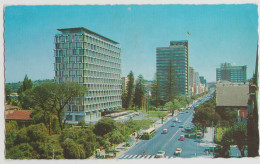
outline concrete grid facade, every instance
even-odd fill
[[[247,66],[232,66],[231,63],[222,63],[220,68],[216,68],[216,79],[217,81],[222,80],[233,82],[246,82],[246,74]]]
[[[159,86],[162,98],[164,98],[166,95],[168,89],[167,86],[168,81],[167,80],[169,76],[170,63],[172,63],[178,78],[176,79],[177,81],[178,94],[188,95],[188,76],[189,72],[188,47],[188,41],[186,40],[184,41],[171,41],[169,47],[160,47],[156,49],[156,69],[158,74],[158,78]]]
[[[71,124],[77,124],[79,120],[83,120],[87,123],[92,122],[94,123],[101,119],[101,112],[109,110],[115,110],[122,107],[121,94],[122,96],[121,83],[121,48],[119,47],[117,42],[84,28],[70,28],[66,29],[57,29],[60,33],[55,35],[55,49],[54,51],[55,61],[54,65],[55,69],[55,82],[58,84],[68,81],[76,82],[87,87],[88,89],[84,96],[75,98],[66,108],[65,117],[67,118],[67,122]]]

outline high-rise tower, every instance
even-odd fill
[[[65,113],[64,113],[68,123],[73,124],[77,124],[81,119],[88,123],[91,122],[96,123],[101,117],[101,111],[114,110],[122,107],[121,94],[121,49],[118,45],[119,43],[87,29],[81,27],[79,28],[74,28],[58,29],[59,33],[55,35],[55,48],[54,52],[55,60],[55,82],[58,84],[68,81],[76,82],[86,86],[88,90],[83,97],[78,97],[74,99],[72,103],[67,106]]]

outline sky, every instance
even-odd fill
[[[15,82],[22,81],[27,73],[29,78],[33,80],[44,79],[53,79],[55,74],[54,69],[54,36],[58,33],[57,29],[63,28],[84,27],[99,34],[109,38],[120,43],[122,50],[121,58],[122,60],[122,76],[127,76],[131,69],[136,77],[141,74],[148,80],[153,80],[156,70],[156,47],[168,47],[171,41],[184,40],[188,40],[189,44],[189,66],[193,67],[200,75],[205,77],[207,81],[216,81],[216,69],[221,63],[228,62],[234,65],[247,65],[247,79],[251,78],[254,72],[257,46],[258,30],[258,16],[257,5],[249,4],[243,4],[241,5],[115,5],[57,6],[6,6],[4,14],[4,26],[5,30],[4,34],[5,44],[5,78],[6,82]]]

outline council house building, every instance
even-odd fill
[[[66,108],[64,115],[68,124],[77,124],[79,120],[84,120],[87,124],[91,122],[94,123],[101,119],[101,112],[112,110],[116,110],[122,107],[121,94],[122,94],[121,87],[121,49],[118,42],[112,40],[94,32],[82,27],[77,28],[72,28],[58,29],[59,33],[55,35],[55,49],[54,51],[55,61],[54,65],[55,69],[55,82],[58,84],[68,81],[79,83],[87,87],[87,91],[83,97],[76,97]]]

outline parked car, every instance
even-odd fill
[[[179,138],[180,141],[184,141],[185,140],[185,136],[183,135],[182,134]]]
[[[168,133],[168,129],[164,128],[166,129],[163,129],[162,134],[167,134]]]
[[[171,127],[175,127],[176,125],[177,124],[173,123],[172,122]]]
[[[174,155],[179,156],[180,156],[182,152],[182,148],[177,148],[174,153]]]
[[[175,116],[173,119],[173,122],[177,122],[178,120],[177,116],[176,118]]]
[[[191,132],[192,130],[190,127],[186,127],[185,130],[187,132]]]
[[[158,151],[156,155],[155,154],[155,158],[164,158],[165,156],[165,151],[160,151],[162,150]]]
[[[178,128],[184,128],[184,125],[182,124],[178,126],[180,127]]]

